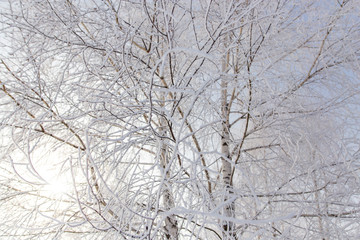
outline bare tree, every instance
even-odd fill
[[[247,1],[216,0],[184,1],[49,0],[43,1],[17,0],[8,2],[1,13],[2,33],[0,60],[2,157],[0,163],[1,218],[0,236],[19,239],[198,239],[298,239],[358,239],[359,233],[359,110],[360,5],[354,0],[343,1],[271,0]]]

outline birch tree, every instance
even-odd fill
[[[189,1],[48,0],[44,1],[16,0],[4,4],[1,13],[2,35],[0,59],[1,113],[0,207],[2,214],[0,222],[0,236],[4,238],[29,239],[326,239],[357,239],[359,235],[359,148],[359,107],[360,5],[356,0],[328,1],[288,0],[228,1],[207,0]]]

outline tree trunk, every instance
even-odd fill
[[[233,187],[231,181],[232,169],[231,158],[229,148],[230,139],[229,124],[229,106],[227,98],[227,88],[228,84],[226,79],[222,79],[221,86],[221,111],[222,115],[221,138],[221,147],[222,159],[221,157],[222,165],[222,178],[225,189],[224,200],[225,205],[223,209],[223,216],[226,218],[231,218],[235,217],[235,201],[230,199],[234,196]],[[232,221],[226,220],[222,220],[223,235],[223,239],[236,239],[235,225]],[[224,72],[227,64],[224,61],[223,66],[223,70]],[[231,202],[227,201],[231,200]]]
[[[169,147],[166,142],[167,140],[164,138],[159,138],[159,146],[160,154],[159,152],[160,163],[163,171],[164,177],[163,194],[162,192],[164,210],[167,211],[174,207],[174,199],[171,190],[171,182],[169,181],[171,176],[168,166],[169,162],[169,153],[168,149]],[[164,229],[165,235],[165,239],[178,240],[178,229],[176,217],[173,215],[166,216]],[[160,136],[165,137],[167,132],[166,131],[166,120],[161,116],[160,123]]]

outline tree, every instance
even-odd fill
[[[19,0],[9,2],[2,14],[3,36],[1,59],[1,114],[2,152],[0,185],[2,217],[0,231],[1,237],[60,239],[226,239],[260,238],[358,239],[359,233],[359,119],[359,99],[360,5],[355,1],[313,1],[302,0],[232,1],[133,1],[97,0],[87,1],[55,0],[39,1]]]

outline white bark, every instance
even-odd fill
[[[163,203],[163,207],[165,212],[171,210],[175,205],[172,191],[171,180],[171,169],[169,159],[169,147],[167,144],[168,139],[167,138],[167,123],[165,117],[160,116],[159,127],[159,148],[160,154],[159,154],[161,169],[162,167],[163,180],[162,193]],[[166,216],[164,224],[164,233],[165,239],[174,240],[178,239],[178,224],[176,218],[173,214],[168,215],[170,216]],[[165,101],[164,95],[160,98]],[[165,114],[163,111],[161,115]]]
[[[222,166],[222,179],[224,187],[225,187],[224,200],[223,200],[225,204],[223,210],[223,215],[227,218],[235,218],[235,201],[230,199],[234,198],[234,193],[231,179],[232,177],[232,159],[230,154],[230,150],[229,146],[230,142],[230,138],[229,109],[227,88],[228,88],[228,79],[221,79],[221,115],[222,119],[221,126],[221,150],[222,158],[221,156]],[[226,220],[222,221],[223,235],[223,239],[236,239],[235,224],[231,221]],[[222,67],[222,71],[225,72],[228,65],[228,58],[229,54],[226,54],[226,57],[223,61]],[[229,199],[232,202],[228,203]]]

